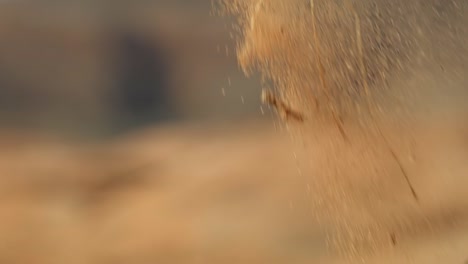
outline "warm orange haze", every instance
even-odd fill
[[[0,263],[71,264],[197,264],[226,263],[260,264],[321,263],[445,263],[464,264],[468,259],[468,108],[466,102],[468,95],[468,2],[464,0],[373,0],[282,0],[64,1],[58,2],[10,0],[0,3]]]

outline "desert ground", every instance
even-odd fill
[[[177,124],[151,128],[105,141],[84,144],[65,142],[50,137],[10,131],[2,131],[1,158],[0,263],[18,264],[27,263],[46,264],[65,263],[279,263],[465,263],[468,257],[468,229],[465,184],[466,164],[454,157],[464,158],[459,153],[445,159],[440,157],[454,152],[447,132],[426,127],[418,143],[437,142],[421,150],[416,156],[436,150],[442,154],[434,164],[427,154],[425,166],[417,161],[411,176],[420,195],[418,204],[413,201],[401,181],[365,178],[357,183],[359,195],[377,201],[376,193],[365,189],[369,181],[387,184],[379,189],[381,201],[374,204],[379,215],[373,220],[390,223],[389,219],[402,220],[406,224],[397,225],[395,241],[377,242],[379,246],[361,245],[358,258],[352,254],[342,254],[338,248],[329,243],[334,232],[351,233],[355,230],[341,231],[333,226],[342,223],[326,219],[347,217],[351,228],[357,219],[344,212],[335,212],[322,219],[313,202],[325,197],[312,185],[316,183],[323,189],[329,188],[303,161],[310,159],[310,150],[285,127],[270,121],[254,121],[233,124],[211,125]],[[319,152],[328,148],[326,144],[316,144],[315,149]],[[424,169],[438,175],[432,177],[422,176]],[[393,218],[383,213],[387,209],[392,213]],[[345,239],[350,245],[355,242]]]

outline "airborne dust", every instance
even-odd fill
[[[468,158],[467,88],[468,36],[468,2],[464,0],[445,1],[435,0],[360,0],[224,0],[216,1],[218,11],[235,16],[238,20],[233,29],[239,39],[237,53],[240,65],[248,75],[258,73],[263,77],[270,101],[282,106],[279,112],[292,108],[303,122],[286,121],[285,125],[294,137],[297,148],[301,149],[300,162],[305,187],[309,188],[311,208],[323,225],[330,228],[330,250],[341,252],[347,256],[360,258],[364,255],[394,248],[413,240],[426,239],[446,231],[458,228],[467,221],[468,207],[468,195],[464,188],[468,182],[468,168],[464,161]]]

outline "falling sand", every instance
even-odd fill
[[[468,36],[468,2],[464,0],[443,1],[437,0],[287,0],[220,0],[217,10],[237,16],[238,20],[234,28],[239,40],[237,53],[240,64],[247,74],[258,73],[263,77],[265,87],[272,90],[265,93],[266,102],[272,104],[281,113],[298,149],[301,153],[298,158],[304,183],[310,193],[310,206],[323,226],[330,229],[330,250],[352,258],[360,259],[397,248],[406,243],[430,239],[462,227],[463,223],[468,223],[468,194],[466,190],[468,167],[464,161],[468,158],[467,88]],[[288,118],[288,112],[299,118]]]

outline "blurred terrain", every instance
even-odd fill
[[[398,213],[393,217],[404,221],[397,229],[396,245],[391,246],[390,236],[384,243],[374,245],[378,251],[371,254],[360,254],[358,258],[348,259],[329,246],[329,232],[333,232],[333,222],[319,222],[313,204],[322,196],[310,191],[315,189],[314,182],[321,176],[309,173],[294,156],[302,156],[301,147],[294,146],[288,133],[270,125],[257,123],[244,123],[240,126],[207,126],[202,129],[188,125],[173,125],[137,132],[95,144],[72,144],[43,136],[23,136],[19,133],[2,136],[0,164],[0,232],[2,236],[0,247],[0,263],[34,263],[40,264],[69,263],[142,263],[364,263],[464,263],[467,257],[468,236],[467,227],[465,180],[466,164],[456,158],[450,136],[443,131],[421,132],[422,147],[417,156],[429,162],[412,166],[412,176],[422,201],[418,207],[407,208],[408,199],[407,190],[399,183],[388,183],[374,191],[383,191],[385,199],[381,208],[376,208],[376,214],[388,219],[385,212]],[[440,173],[454,172],[442,185],[437,179]],[[320,157],[327,143],[318,145],[314,152]],[[334,217],[340,219],[347,215],[337,211]],[[431,170],[434,177],[426,177],[424,170]],[[356,180],[360,172],[348,172]],[[355,218],[348,218],[350,225],[354,225]]]
[[[243,128],[215,127],[200,129],[188,126],[173,126],[140,132],[97,145],[75,145],[50,139],[3,135],[0,171],[1,180],[0,263],[197,263],[264,263],[277,257],[285,261],[291,257],[291,251],[301,255],[309,253],[305,245],[317,243],[311,239],[308,221],[290,226],[290,201],[287,186],[293,185],[294,181],[283,182],[285,176],[295,172],[294,160],[287,148],[287,140],[268,126],[256,124],[245,124]],[[295,248],[295,243],[305,243],[304,247]],[[285,248],[282,239],[293,244]],[[276,166],[264,166],[271,163]]]

